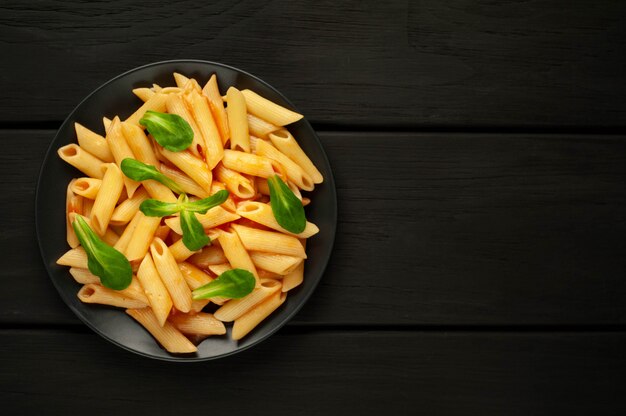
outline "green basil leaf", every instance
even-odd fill
[[[121,253],[101,240],[95,232],[91,229],[82,216],[76,216],[72,224],[77,237],[88,256],[88,268],[91,273],[99,277],[103,286],[116,290],[122,290],[128,287],[132,280],[132,269],[130,263],[126,257]]]
[[[268,182],[270,193],[270,203],[274,217],[281,226],[292,233],[302,233],[306,227],[306,217],[302,203],[283,181],[276,175],[268,178]]]
[[[155,166],[147,164],[131,158],[126,158],[121,163],[121,171],[129,178],[136,181],[155,180],[166,186],[173,191],[180,194],[184,192],[177,183],[172,180],[159,171]]]
[[[243,269],[232,269],[221,274],[217,279],[192,291],[193,300],[206,299],[218,296],[234,299],[243,297],[251,293],[255,286],[256,281],[252,273]]]
[[[188,148],[192,143],[194,134],[190,125],[181,117],[175,114],[170,114],[153,111],[147,111],[139,121],[141,125],[146,127],[149,132],[160,145],[169,150],[175,152],[179,152]]]
[[[194,251],[199,250],[211,242],[210,238],[205,233],[203,226],[196,217],[196,213],[182,209],[180,216],[180,222],[183,235],[182,239],[184,244],[189,250]]]
[[[188,202],[184,204],[184,209],[189,211],[198,212],[204,214],[210,209],[223,203],[228,199],[229,193],[227,190],[222,190],[217,192],[213,195],[207,198],[192,202]]]
[[[161,201],[154,199],[149,199],[142,202],[139,208],[142,213],[147,216],[154,217],[162,217],[174,214],[178,212],[183,208],[179,202],[174,203],[170,203]]]

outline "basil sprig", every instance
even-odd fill
[[[185,150],[191,145],[194,135],[192,128],[183,118],[175,114],[164,113],[148,110],[139,121],[141,125],[146,127],[149,132],[160,145],[169,150],[175,152],[179,152]]]
[[[121,163],[121,169],[125,176],[136,181],[155,180],[161,183],[169,188],[173,191],[180,194],[184,192],[180,186],[174,181],[157,170],[155,166],[147,164],[131,158],[125,158]]]
[[[190,251],[195,251],[212,242],[206,234],[202,225],[196,216],[196,213],[205,213],[210,209],[221,204],[227,200],[230,192],[222,190],[209,197],[201,200],[190,202],[186,194],[182,193],[174,204],[153,199],[149,199],[142,202],[139,208],[144,215],[155,217],[162,217],[175,214],[180,212],[181,228],[183,232],[183,243]]]
[[[277,174],[267,179],[270,192],[270,203],[273,214],[279,225],[289,231],[296,234],[303,232],[306,227],[306,218],[303,204],[289,188],[286,183],[281,180]]]
[[[202,225],[197,218],[195,213],[187,210],[182,210],[180,213],[181,228],[183,233],[182,239],[184,244],[189,250],[194,251],[199,250],[203,247],[211,242],[210,238],[205,233]]]
[[[176,203],[170,203],[152,199],[144,200],[140,206],[140,209],[146,216],[161,217],[174,214],[183,210],[205,214],[210,209],[223,203],[228,199],[229,193],[227,190],[222,190],[217,192],[213,195],[207,198],[196,201],[190,202],[186,194],[181,194]]]
[[[234,299],[241,298],[251,293],[255,286],[256,282],[254,275],[250,272],[244,269],[233,269],[224,272],[216,279],[211,282],[196,289],[192,293],[193,300],[206,299],[219,296]]]
[[[88,256],[88,268],[91,273],[99,277],[102,285],[108,288],[116,290],[122,290],[128,287],[132,280],[132,269],[129,261],[123,254],[101,240],[85,221],[82,216],[77,215],[72,223],[73,228],[77,237]]]

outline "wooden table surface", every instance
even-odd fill
[[[350,415],[389,414],[486,415],[622,414],[626,413],[626,5],[624,1],[386,1],[133,1],[3,0],[0,6],[0,172],[1,232],[0,351],[0,414],[197,414]],[[38,174],[45,153],[60,123],[88,93],[117,74],[149,62],[182,58],[207,59],[239,67],[264,79],[285,94],[303,111],[319,134],[333,167],[339,200],[339,220],[334,254],[319,287],[300,313],[273,337],[248,351],[221,360],[190,364],[160,362],[131,354],[105,341],[82,324],[60,299],[41,263],[34,228],[34,198]]]

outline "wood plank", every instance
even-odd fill
[[[0,396],[5,414],[34,414],[44,408],[47,414],[69,414],[85,408],[93,415],[115,414],[121,407],[129,414],[143,415],[196,413],[204,409],[216,413],[293,415],[342,414],[377,415],[382,413],[404,415],[417,414],[475,415],[583,414],[610,415],[626,413],[624,375],[626,364],[623,348],[626,341],[625,333],[504,333],[465,333],[282,331],[265,342],[241,354],[216,361],[187,365],[149,360],[119,349],[90,333],[18,330],[0,332]]]
[[[626,324],[625,242],[626,228],[626,136],[593,136],[465,134],[331,133],[320,134],[333,166],[339,197],[339,222],[334,254],[322,282],[311,299],[294,320],[294,324],[371,325],[461,325]],[[0,258],[0,268],[5,279],[12,279],[8,290],[0,291],[0,323],[78,323],[59,299],[41,265],[35,241],[32,204],[38,167],[53,131],[0,131],[4,151],[0,156],[0,202],[6,211],[1,220],[0,249],[9,254]]]
[[[155,61],[185,58],[201,58],[237,66],[264,79],[288,96],[313,122],[347,126],[387,125],[392,126],[625,126],[626,110],[624,73],[626,38],[626,3],[612,0],[584,1],[553,0],[499,4],[488,0],[470,2],[437,0],[370,2],[259,1],[255,0],[206,2],[192,5],[162,0],[141,4],[127,0],[108,2],[49,0],[34,2],[4,0],[0,17],[0,54],[11,59],[0,59],[0,71],[3,75],[3,99],[0,103],[0,122],[61,121],[82,98],[105,81],[129,69]]]

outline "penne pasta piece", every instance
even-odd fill
[[[160,325],[153,311],[149,308],[141,309],[129,309],[125,311],[143,326],[168,352],[175,353],[189,353],[196,352],[197,348],[169,322],[165,322],[163,326]]]
[[[133,219],[133,218],[139,210],[141,203],[149,198],[145,189],[139,188],[132,197],[127,199],[115,207],[115,208],[111,217],[110,223],[114,225],[121,225],[126,224]]]
[[[193,180],[203,189],[207,192],[210,192],[212,179],[212,174],[207,165],[188,151],[176,152],[172,152],[164,148],[160,148],[161,155],[165,157],[169,161],[186,174]]]
[[[275,131],[280,129],[280,127],[272,124],[251,114],[247,114],[247,119],[249,131],[250,135],[265,139],[271,133]]]
[[[232,270],[231,264],[227,263],[223,263],[225,264],[210,265],[209,264],[208,269],[213,273],[218,276],[225,272],[225,271]]]
[[[93,303],[132,309],[139,308],[143,308],[147,306],[146,303],[132,298],[118,292],[96,284],[86,284],[78,291],[78,298],[85,303]]]
[[[193,140],[188,149],[192,154],[201,159],[205,157],[206,153],[206,144],[203,136],[187,107],[183,99],[180,95],[170,94],[167,99],[167,109],[168,113],[177,115],[184,119],[189,125],[193,131]]]
[[[203,271],[189,263],[185,262],[177,264],[187,284],[191,290],[195,289],[211,282],[213,278]],[[200,299],[198,300],[192,300],[191,310],[195,312],[199,312],[209,303],[215,299]]]
[[[102,180],[100,179],[83,177],[83,178],[74,179],[70,184],[72,192],[85,198],[91,199],[95,199],[102,184]]]
[[[314,224],[307,221],[304,231],[298,234],[295,234],[290,232],[279,225],[275,218],[270,205],[268,204],[255,201],[243,201],[237,205],[237,214],[250,220],[280,232],[301,238],[308,238],[318,233],[320,229]]]
[[[229,192],[229,196],[228,198],[221,206],[225,209],[229,211],[234,212],[236,211],[236,205],[234,201],[233,196],[231,192]],[[226,187],[222,182],[218,181],[213,181],[212,184],[211,193],[213,194],[221,190],[225,190],[227,188]]]
[[[83,214],[83,196],[75,195],[72,189],[77,180],[73,179],[69,184],[66,191],[66,241],[71,248],[77,247],[80,243],[75,233],[69,216],[74,213]]]
[[[191,308],[192,297],[191,292],[172,254],[167,246],[161,239],[155,238],[150,247],[150,251],[157,270],[171,297],[174,305],[180,312],[189,312]]]
[[[175,327],[184,334],[195,335],[202,335],[206,336],[213,335],[222,335],[226,333],[226,329],[223,323],[211,314],[207,313],[199,313],[194,315],[185,315],[179,314],[172,316],[170,320]]]
[[[116,291],[126,296],[140,301],[148,305],[149,303],[148,299],[145,294],[143,288],[140,283],[137,277],[133,275],[130,285],[125,289]]]
[[[191,79],[179,73],[175,72],[174,71],[173,76],[176,84],[178,88],[184,88],[186,85],[190,80]]]
[[[279,166],[275,169],[277,162],[271,159],[253,154],[232,150],[224,150],[222,164],[226,168],[238,172],[254,176],[266,178],[273,176],[276,172],[281,170]]]
[[[298,121],[304,117],[300,114],[290,110],[275,103],[267,99],[248,89],[245,89],[241,91],[246,101],[248,112],[264,120],[277,126],[283,126]],[[230,107],[230,100],[228,104]]]
[[[219,240],[225,256],[230,264],[231,268],[241,268],[249,271],[255,276],[257,288],[260,284],[258,274],[255,266],[251,259],[238,234],[233,231],[220,231]]]
[[[133,261],[141,259],[145,256],[153,239],[155,233],[160,223],[161,219],[158,217],[148,217],[139,211],[138,214],[140,217],[124,252],[129,261]]]
[[[144,115],[146,111],[164,112],[166,109],[167,94],[156,93],[151,97],[138,109],[129,117],[125,121],[128,123],[134,124],[140,126],[139,121]]]
[[[88,199],[83,198],[83,216],[86,218],[90,218],[91,214],[91,210],[93,206],[94,200]]]
[[[57,153],[62,160],[73,166],[88,176],[94,178],[101,179],[103,176],[102,166],[104,165],[104,162],[86,151],[76,144],[72,143],[58,149]]]
[[[314,183],[311,177],[296,163],[290,159],[273,146],[265,141],[261,140],[255,140],[256,152],[258,155],[267,157],[276,161],[283,167],[288,178],[301,189],[309,191],[313,190],[314,186]]]
[[[60,257],[56,262],[59,265],[87,269],[88,267],[88,258],[86,253],[83,247],[80,246],[69,250]]]
[[[132,219],[124,229],[118,240],[113,247],[120,252],[125,253],[129,242],[136,228],[138,223],[141,218],[142,212],[137,211]]]
[[[101,187],[94,202],[90,217],[91,226],[98,235],[103,236],[106,231],[117,202],[120,197],[124,185],[122,172],[117,165],[113,163],[105,165],[106,172],[103,177]]]
[[[294,268],[294,269],[285,275],[282,281],[283,282],[282,291],[286,292],[298,286],[303,282],[304,266],[304,260]]]
[[[103,126],[105,131],[105,135],[108,134],[109,129],[112,122],[112,120],[108,118],[106,116],[102,118]]]
[[[315,184],[323,183],[323,176],[303,150],[301,148],[290,132],[284,129],[270,133],[269,137],[272,143],[278,150],[296,163],[301,167],[303,171],[309,175]]]
[[[70,267],[69,271],[71,275],[77,283],[83,284],[100,284],[100,278],[94,275],[87,269],[80,268],[74,267]]]
[[[104,162],[113,162],[114,160],[108,144],[104,137],[90,130],[78,123],[74,123],[74,125],[78,143],[80,147]]]
[[[182,189],[186,194],[198,196],[200,198],[206,198],[210,196],[209,192],[208,192],[201,187],[187,175],[179,170],[168,166],[162,163],[159,168],[159,169],[163,174],[177,183]],[[211,193],[216,193],[212,191]]]
[[[107,133],[107,141],[115,160],[116,164],[121,167],[122,161],[127,158],[135,158],[125,138],[122,133],[121,127],[121,123],[118,117],[115,117],[112,122]],[[124,175],[123,177],[125,189],[128,197],[132,197],[137,188],[140,186],[140,183],[129,178]]]
[[[136,125],[126,122],[121,122],[121,131],[135,159],[150,165],[158,166],[158,161],[155,155],[151,141],[146,135],[143,129]]]
[[[145,102],[148,101],[151,97],[155,95],[155,91],[149,88],[136,88],[131,91],[138,97],[138,98]]]
[[[278,291],[256,306],[234,321],[232,332],[232,336],[233,340],[238,340],[242,338],[246,335],[273,312],[284,303],[286,297],[286,293]]]
[[[227,302],[218,309],[213,315],[222,322],[231,322],[238,318],[274,293],[280,290],[281,286],[280,282],[276,280],[271,280],[261,280],[260,286],[256,288],[248,295],[240,299],[233,299]]]
[[[227,114],[220,94],[217,82],[217,76],[213,74],[205,86],[202,91],[203,94],[208,100],[211,112],[218,128],[222,140],[222,144],[226,143],[230,137]]]
[[[297,238],[277,232],[271,231],[267,231],[240,225],[233,223],[232,227],[239,237],[243,245],[247,250],[254,251],[259,251],[271,253],[283,254],[301,258],[306,258],[305,251]]]
[[[189,250],[184,244],[182,239],[169,246],[169,249],[174,258],[178,262],[184,261],[190,257],[195,253],[199,253],[201,250],[193,251]]]
[[[247,117],[246,101],[242,93],[237,89],[233,87],[230,87],[227,92],[227,97],[228,105],[226,109],[230,134],[230,148],[234,150],[238,150],[250,153],[250,144]]]
[[[212,115],[206,98],[194,90],[188,97],[187,101],[189,105],[194,118],[205,142],[204,153],[205,159],[208,165],[209,169],[213,169],[222,158],[224,150],[220,134]]]
[[[147,253],[140,265],[137,272],[137,277],[142,287],[158,323],[162,327],[165,323],[168,317],[173,304],[171,297],[160,276],[153,261],[151,254]]]
[[[224,183],[226,188],[240,199],[248,199],[254,197],[256,192],[250,180],[237,172],[227,168],[220,163],[214,169],[216,177],[220,182]]]
[[[205,247],[199,252],[193,255],[188,259],[190,263],[203,268],[207,268],[209,265],[222,264],[228,262],[221,247],[216,242],[210,246]]]
[[[249,254],[255,266],[266,271],[274,273],[281,276],[287,274],[296,268],[299,264],[303,262],[302,258],[280,254],[268,253],[256,251],[251,251]]]
[[[196,214],[197,219],[202,225],[205,230],[208,229],[214,228],[220,225],[234,221],[240,218],[240,216],[224,209],[219,205],[208,210],[206,214]],[[180,217],[173,217],[165,219],[165,224],[169,226],[175,233],[182,235],[182,229],[180,223]]]

